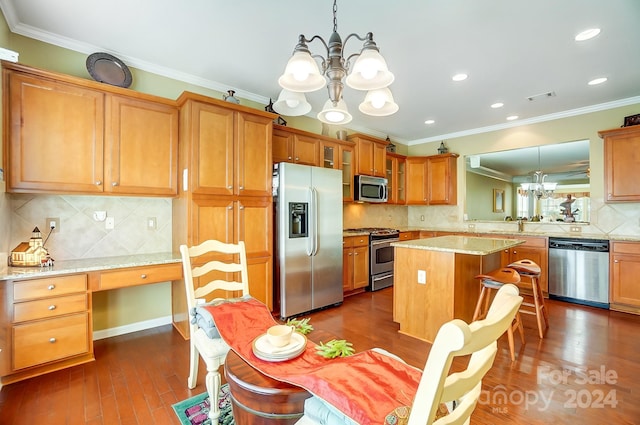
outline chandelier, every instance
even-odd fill
[[[338,125],[345,124],[351,121],[352,117],[343,98],[344,80],[349,87],[368,92],[358,109],[363,113],[374,116],[389,116],[399,109],[388,87],[394,80],[394,75],[388,70],[385,60],[380,54],[371,32],[362,37],[354,33],[348,35],[343,43],[337,31],[337,3],[333,1],[333,31],[328,43],[320,36],[314,35],[310,40],[300,34],[292,56],[288,62],[283,75],[277,80],[283,89],[273,107],[276,112],[290,116],[304,115],[311,110],[311,106],[307,101],[304,93],[316,91],[326,85],[329,97],[317,118],[324,123]],[[360,53],[353,53],[345,59],[343,48],[352,37],[364,42]],[[317,39],[325,46],[326,56],[312,55],[307,44]],[[320,69],[316,60],[320,61]]]
[[[546,182],[545,180],[548,176],[541,171],[540,166],[541,162],[540,157],[540,147],[538,147],[538,170],[534,172],[534,182],[530,183],[521,183],[522,194],[526,195],[530,193],[538,199],[550,197],[556,189],[557,183],[553,182]]]

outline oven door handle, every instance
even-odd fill
[[[371,277],[372,281],[378,281],[386,279],[392,276],[393,276],[393,272],[389,272],[387,273],[376,275]]]
[[[395,242],[399,242],[399,238],[394,238],[392,239],[387,239],[379,241],[372,241],[371,244],[372,247],[384,244],[389,244]]]

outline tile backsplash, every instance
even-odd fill
[[[9,252],[21,242],[30,240],[34,226],[39,228],[44,239],[50,234],[46,218],[60,218],[60,228],[49,236],[46,246],[54,260],[63,260],[152,253],[171,251],[172,202],[170,198],[125,197],[59,195],[4,194],[0,203],[0,222],[3,237],[8,227],[9,238],[0,242],[8,245]],[[106,216],[114,219],[114,229],[105,229],[105,221],[95,221],[94,211],[106,211]],[[156,219],[156,229],[147,229],[147,220],[152,217]]]

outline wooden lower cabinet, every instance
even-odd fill
[[[637,278],[640,274],[640,243],[628,242],[612,242],[610,248],[610,309],[637,314],[640,314],[640,284]]]
[[[347,295],[363,291],[369,284],[369,257],[368,236],[349,236],[343,238],[343,292]]]
[[[400,241],[405,241],[409,240],[418,239],[420,238],[420,231],[403,231],[405,232],[400,232],[399,237]]]
[[[548,296],[548,239],[544,237],[514,236],[510,235],[507,237],[499,235],[504,238],[525,240],[525,243],[520,245],[503,251],[501,262],[501,266],[505,266],[515,261],[527,259],[532,261],[539,265],[541,272],[539,283],[541,289],[544,295]],[[498,237],[495,235],[483,235],[486,237]]]
[[[0,373],[2,385],[93,360],[91,301],[86,274],[76,274],[56,277],[21,280],[10,280],[3,282],[2,301],[8,308],[6,312],[2,308],[0,320]]]

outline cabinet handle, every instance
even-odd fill
[[[47,289],[50,290],[51,290],[55,289],[55,285],[51,284],[52,285],[49,285]]]
[[[141,274],[140,278],[142,279],[146,279],[147,277],[147,275],[145,274]]]
[[[49,339],[50,344],[51,343],[55,343],[56,342],[56,338],[53,337]]]
[[[48,310],[52,311],[56,309],[56,306],[54,305],[50,305],[48,308]]]
[[[95,182],[95,185],[99,186],[102,185],[102,181],[99,180]]]
[[[118,186],[118,182],[112,182],[112,186],[114,187]]]

